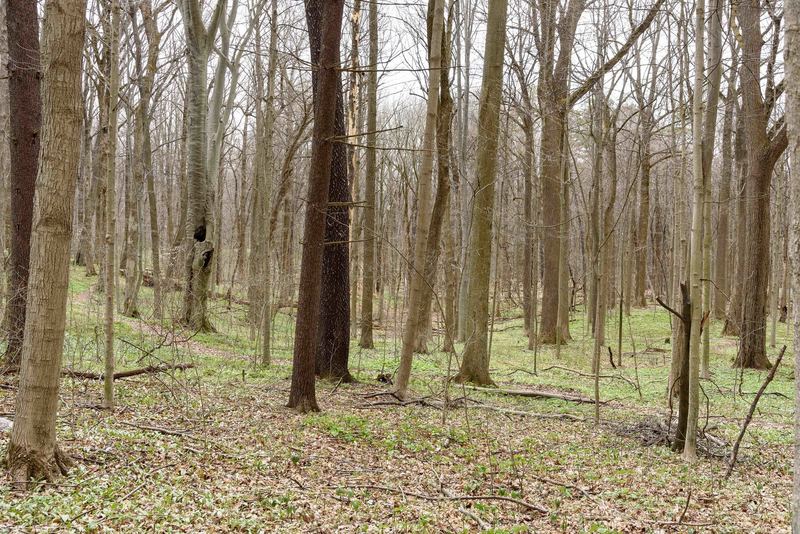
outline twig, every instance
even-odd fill
[[[682,524],[685,518],[690,502],[692,494],[692,490],[690,488],[687,495],[687,497],[686,502],[682,512],[679,517],[679,518],[677,522],[678,525]]]
[[[762,396],[765,390],[774,377],[778,367],[786,351],[786,345],[784,345],[781,350],[774,365],[773,365],[751,404],[750,408],[741,428],[738,436],[734,444],[731,454],[728,467],[725,474],[724,479],[727,480],[730,476],[737,459],[739,448],[747,428],[752,419],[758,402]]]
[[[596,400],[577,395],[563,394],[554,393],[535,390],[516,390],[470,386],[464,385],[466,389],[487,393],[534,398],[540,398],[555,399],[578,403],[594,404]]]
[[[548,414],[501,408],[490,405],[481,404],[472,407],[472,408],[489,410],[508,415],[515,415],[538,418],[541,419],[562,419],[580,422],[586,421],[584,418],[570,414]]]
[[[541,506],[512,497],[499,495],[454,495],[450,496],[442,495],[429,495],[385,486],[364,484],[362,485],[352,485],[344,486],[353,489],[381,490],[405,496],[409,496],[425,500],[434,501],[464,501],[493,500],[510,502],[521,506],[531,511],[535,511],[546,514],[550,511]]]
[[[463,507],[459,507],[459,512],[471,519],[475,521],[482,530],[488,530],[492,527],[490,524],[483,520],[476,514],[470,511]]]
[[[594,378],[594,374],[585,373],[581,371],[557,365],[552,365],[541,370],[546,371],[553,369],[557,369],[577,374],[577,375],[585,377]],[[599,375],[599,379],[616,379],[624,381],[636,389],[636,384],[632,380],[620,375],[612,375],[603,374]],[[533,373],[524,369],[515,369],[515,371],[519,371],[533,374]]]
[[[585,489],[579,486],[573,484],[560,482],[555,480],[544,477],[534,475],[530,475],[532,479],[549,484],[559,486],[566,488],[575,490],[579,492],[587,498],[598,504],[600,503]]]
[[[142,425],[121,421],[120,423],[126,426],[137,428],[143,430],[151,431],[159,433],[166,435],[174,436],[183,437],[200,441],[204,441],[204,439],[193,435],[185,431],[177,431],[155,426],[146,425]]]

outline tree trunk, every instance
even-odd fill
[[[431,215],[431,184],[432,178],[435,134],[438,112],[441,66],[441,50],[443,35],[443,24],[444,0],[432,0],[432,20],[428,50],[428,64],[429,72],[425,123],[422,146],[423,152],[417,188],[417,217],[413,248],[413,258],[410,267],[410,284],[407,308],[407,317],[403,333],[400,363],[396,379],[395,394],[402,399],[407,395],[411,372],[414,350],[417,340],[418,332],[422,323],[420,315],[424,286],[427,282],[424,274]]]
[[[747,225],[746,194],[747,174],[747,149],[744,137],[744,116],[740,109],[737,113],[737,126],[735,136],[735,152],[737,180],[736,225],[736,255],[734,269],[734,280],[743,280],[745,275],[746,261]],[[743,295],[745,290],[745,284],[734,283],[732,294],[722,332],[723,336],[739,336],[741,329]]]
[[[322,262],[322,291],[320,297],[319,328],[316,355],[316,372],[320,377],[347,382],[352,380],[349,370],[350,311],[349,231],[350,227],[349,207],[351,202],[347,163],[347,145],[342,142],[334,142],[332,148],[327,211],[325,218],[325,243]],[[337,71],[334,135],[341,139],[346,134],[344,98],[342,92],[341,71]],[[312,63],[324,64],[321,58],[322,34],[311,31],[311,23],[309,18]],[[308,0],[308,6],[321,0]]]
[[[187,139],[188,162],[187,181],[188,202],[187,206],[185,276],[183,322],[192,329],[198,331],[212,331],[213,327],[207,317],[207,303],[208,287],[211,274],[211,265],[214,260],[214,244],[208,239],[212,223],[209,189],[207,161],[208,145],[208,126],[207,122],[208,96],[207,70],[209,57],[225,8],[225,0],[217,2],[207,28],[203,22],[199,0],[182,0],[180,4],[188,50],[188,88],[186,113],[188,118]]]
[[[641,142],[641,169],[639,199],[639,211],[635,235],[635,279],[633,301],[635,307],[646,307],[646,295],[648,252],[648,242],[650,211],[650,193],[651,161],[650,133],[652,121],[649,116],[643,120]],[[641,110],[645,114],[650,114],[651,110]]]
[[[478,127],[479,133],[476,154],[477,161],[470,241],[470,248],[467,339],[460,369],[454,380],[458,382],[468,382],[478,385],[494,384],[489,375],[488,327],[489,313],[488,307],[492,249],[492,229],[494,205],[494,184],[497,177],[497,145],[500,134],[500,119],[507,10],[507,0],[490,0],[488,6],[486,39]]]
[[[29,262],[34,193],[37,174],[42,113],[38,68],[40,63],[38,14],[36,3],[22,0],[9,0],[6,6],[6,20],[9,47],[10,149],[10,218],[12,225],[8,271],[8,298],[5,323],[8,342],[5,357],[6,366],[19,367],[24,332],[29,272]]]
[[[85,0],[46,0],[42,36],[42,99],[41,164],[37,178],[38,187],[31,240],[31,274],[28,287],[28,304],[14,423],[7,451],[7,462],[12,482],[17,488],[26,489],[29,481],[42,478],[50,481],[65,471],[64,455],[58,449],[56,439],[56,417],[59,400],[59,387],[65,327],[74,196],[80,155],[81,121],[81,71],[85,23]]]
[[[428,352],[427,343],[432,331],[432,303],[438,268],[444,224],[447,217],[450,193],[450,132],[453,109],[453,102],[450,92],[449,72],[451,48],[451,18],[449,18],[447,27],[442,39],[441,68],[439,102],[436,131],[437,187],[432,209],[426,249],[426,258],[424,275],[427,282],[423,287],[420,317],[421,324],[418,330],[415,352],[424,353]],[[443,299],[437,298],[437,302],[440,306]]]
[[[761,14],[761,5],[745,2],[740,7],[739,19],[741,24],[743,45],[741,77],[743,101],[743,114],[748,118],[745,122],[745,137],[748,149],[747,206],[747,232],[745,276],[741,280],[746,289],[743,302],[739,352],[734,365],[738,367],[765,369],[771,367],[766,355],[766,304],[768,275],[770,267],[770,200],[771,178],[776,161],[788,144],[784,126],[770,137],[768,130],[769,108],[761,93],[760,68],[763,39],[760,26]]]
[[[369,72],[367,76],[367,123],[364,213],[364,252],[362,276],[361,329],[360,348],[374,349],[373,330],[373,304],[375,289],[375,236],[376,230],[375,226],[376,198],[375,188],[377,171],[376,151],[377,135],[377,92],[378,78],[377,74],[378,52],[378,4],[370,1],[368,10],[369,38]]]
[[[728,278],[728,262],[729,250],[731,187],[733,169],[732,146],[732,133],[733,117],[736,82],[736,66],[729,79],[725,103],[722,134],[722,146],[721,177],[717,205],[718,212],[717,219],[717,236],[714,266],[714,300],[712,308],[714,318],[718,320],[724,319],[730,291],[730,286]]]
[[[796,289],[800,289],[800,169],[797,165],[800,160],[800,3],[790,1],[785,4],[785,62],[787,86],[786,91],[786,119],[788,134],[789,157],[793,163],[789,183],[790,249],[792,278],[791,285]],[[795,467],[794,472],[794,479],[792,503],[792,534],[800,534],[800,468]],[[795,380],[795,424],[794,466],[800,466],[800,380]],[[800,301],[793,302],[793,313],[795,369],[800,369],[800,307]]]
[[[693,121],[692,132],[693,148],[693,204],[691,234],[691,247],[689,273],[691,310],[689,362],[688,382],[689,392],[686,439],[683,455],[688,462],[696,462],[696,438],[699,409],[699,385],[701,350],[700,342],[701,304],[702,239],[703,233],[704,186],[703,167],[703,76],[705,64],[704,45],[705,0],[698,0],[695,7],[696,24],[695,43],[695,75],[693,91],[692,113]]]
[[[337,72],[340,56],[339,52],[343,11],[343,0],[307,0],[305,8],[312,52],[315,47],[314,36],[319,36],[317,41],[319,53],[314,78],[314,122],[305,221],[297,316],[296,322],[291,386],[288,406],[301,412],[318,411],[315,390],[315,357],[318,345],[318,333],[327,206],[333,159],[333,138],[336,133],[336,111],[340,85]]]

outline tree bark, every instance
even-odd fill
[[[766,306],[768,275],[770,267],[770,199],[771,179],[775,163],[787,146],[785,124],[770,136],[769,128],[770,103],[762,96],[760,70],[763,39],[760,26],[761,8],[759,3],[745,2],[739,6],[739,18],[743,43],[741,72],[743,103],[743,114],[748,118],[745,122],[745,137],[748,149],[747,204],[747,233],[745,277],[741,279],[745,290],[743,302],[739,352],[734,365],[738,367],[764,369],[772,367],[766,355]],[[779,31],[779,22],[777,22],[773,31]]]
[[[350,314],[349,230],[350,226],[349,208],[351,200],[347,164],[347,144],[339,141],[332,144],[332,159],[328,169],[330,173],[328,199],[325,218],[325,243],[322,260],[322,290],[320,296],[319,327],[316,354],[316,372],[320,377],[346,381],[352,380],[349,370]],[[334,136],[341,140],[346,134],[344,98],[342,92],[341,71],[337,70]],[[321,51],[324,41],[321,26],[312,26],[311,19],[308,15],[312,63],[324,64]],[[321,0],[307,0],[307,10],[315,3]]]
[[[714,277],[715,287],[714,292],[713,315],[716,320],[724,320],[730,291],[728,276],[728,269],[730,222],[731,186],[733,170],[732,143],[733,117],[736,82],[736,64],[734,59],[733,72],[728,80],[728,87],[725,102],[725,108],[722,133],[722,149],[721,178],[717,206],[718,211],[717,220],[717,235],[714,266]]]
[[[418,330],[415,352],[424,353],[428,352],[427,345],[432,329],[432,304],[441,248],[443,229],[448,212],[450,193],[450,132],[453,110],[453,101],[450,92],[449,72],[451,48],[451,18],[448,18],[448,25],[442,38],[441,69],[439,99],[439,109],[437,114],[436,137],[437,177],[437,187],[432,209],[426,249],[426,258],[424,275],[427,282],[423,287],[420,317],[421,324]],[[441,305],[443,300],[437,297],[437,304]]]
[[[207,112],[208,108],[208,59],[225,9],[226,1],[217,2],[207,27],[203,22],[201,5],[197,0],[180,0],[188,52],[188,89],[186,114],[188,118],[187,139],[188,163],[187,178],[188,201],[187,206],[185,276],[183,322],[192,329],[198,331],[210,331],[214,329],[207,316],[207,304],[208,288],[214,257],[214,245],[210,240],[211,222],[210,204],[208,166],[207,168],[208,136]]]
[[[503,64],[506,34],[507,0],[490,0],[488,5],[486,41],[484,55],[483,78],[480,100],[478,129],[479,133],[476,154],[477,161],[470,241],[470,248],[467,338],[460,369],[454,380],[458,382],[468,382],[478,385],[494,384],[489,374],[488,328],[489,312],[488,307],[492,249],[492,230],[494,206],[494,186],[497,176],[497,146],[500,133],[500,118],[503,75]]]
[[[441,49],[443,36],[444,0],[431,0],[433,13],[428,51],[428,65],[429,71],[425,122],[422,146],[423,152],[417,188],[417,218],[413,246],[413,258],[410,267],[410,284],[406,320],[403,333],[400,363],[396,378],[395,395],[403,399],[407,396],[412,366],[413,354],[421,322],[421,302],[426,281],[424,274],[431,215],[431,187],[435,141],[435,130],[437,121],[441,70]]]
[[[8,298],[5,323],[8,342],[5,357],[6,366],[19,367],[24,331],[29,271],[29,262],[34,193],[37,174],[42,113],[39,78],[39,28],[36,2],[22,0],[8,0],[6,7],[6,20],[9,50],[10,148],[10,218],[12,226],[8,270]]]
[[[43,478],[51,481],[66,470],[65,458],[58,448],[56,438],[56,419],[65,327],[74,196],[80,155],[81,121],[81,71],[85,24],[85,0],[46,0],[42,37],[42,108],[41,163],[37,178],[38,189],[31,238],[31,274],[28,287],[28,305],[22,349],[22,362],[16,404],[14,424],[7,451],[7,463],[12,481],[17,488],[26,489],[30,480]]]
[[[378,52],[378,4],[370,1],[368,11],[369,39],[369,72],[367,76],[367,122],[364,212],[364,252],[362,276],[361,329],[360,348],[374,349],[373,330],[373,304],[375,289],[375,231],[376,194],[375,189],[377,170],[377,92],[378,78],[377,74]]]
[[[311,160],[310,164],[300,280],[300,285],[293,357],[292,379],[288,406],[302,412],[319,411],[315,391],[315,356],[317,348],[322,277],[325,223],[331,177],[330,169],[333,162],[333,140],[336,130],[336,109],[340,85],[337,70],[340,58],[339,51],[343,11],[343,0],[306,0],[306,16],[310,36],[319,35],[319,53],[314,83],[316,87],[314,94],[314,119]],[[316,48],[312,39],[311,48]]]
[[[800,168],[798,164],[800,160],[800,3],[786,2],[784,14],[786,24],[785,31],[785,64],[787,85],[786,92],[786,119],[788,134],[789,155],[793,163],[789,180],[790,244],[791,285],[796,289],[800,289]],[[795,467],[792,503],[792,534],[800,534],[800,468]],[[795,380],[794,465],[800,467],[800,380]],[[794,298],[793,307],[793,328],[795,369],[800,369],[800,303]]]

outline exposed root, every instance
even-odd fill
[[[56,445],[52,453],[47,454],[43,451],[26,449],[11,442],[8,448],[8,464],[12,489],[16,491],[26,491],[32,489],[38,481],[55,482],[61,477],[67,475],[69,469],[73,464],[72,459]]]

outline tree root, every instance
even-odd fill
[[[23,492],[31,489],[35,486],[37,481],[54,482],[62,476],[66,476],[73,463],[72,459],[56,445],[52,453],[48,454],[43,451],[27,449],[17,445],[12,441],[8,447],[8,463],[12,489]]]

